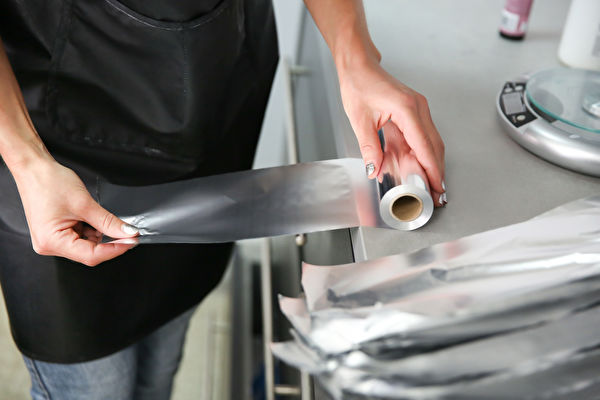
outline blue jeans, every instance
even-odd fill
[[[87,362],[71,364],[58,364],[39,361],[23,356],[32,380],[31,396],[35,400],[166,400],[170,398],[174,377],[181,359],[185,334],[195,307],[153,332],[140,341],[118,352],[100,359]]]

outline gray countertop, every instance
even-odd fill
[[[600,179],[571,172],[540,159],[526,151],[508,137],[499,123],[495,103],[498,93],[504,82],[525,72],[558,65],[556,54],[568,5],[564,0],[545,0],[534,3],[528,34],[523,42],[512,42],[499,37],[497,29],[504,0],[364,0],[370,32],[383,57],[382,64],[392,75],[426,96],[429,102],[433,118],[446,144],[446,183],[449,203],[444,209],[437,209],[429,223],[418,231],[406,232],[369,228],[359,228],[351,230],[354,259],[359,260],[408,251],[482,231],[522,221],[569,201],[600,192]],[[329,51],[321,38],[316,34],[313,22],[307,17],[303,30],[304,47],[311,49],[312,56],[299,56],[300,63],[318,60],[323,99],[319,100],[329,113],[328,123],[320,124],[317,117],[314,129],[333,132],[335,157],[358,157],[359,153],[355,138],[341,106],[336,75]]]

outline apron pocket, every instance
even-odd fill
[[[116,0],[87,1],[75,0],[65,5],[53,55],[47,93],[47,113],[53,127],[53,134],[62,140],[106,150],[144,154],[148,156],[185,161],[202,159],[205,141],[209,132],[214,132],[226,110],[219,110],[216,104],[221,104],[223,93],[222,87],[227,81],[241,53],[244,40],[244,18],[241,0],[224,0],[210,13],[185,22],[169,22],[152,19],[135,12]]]

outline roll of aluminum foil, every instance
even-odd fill
[[[388,122],[380,133],[380,138],[384,155],[378,179],[379,212],[383,220],[388,226],[400,230],[414,230],[426,224],[432,216],[434,207],[433,201],[427,181],[425,172],[401,133],[394,124]]]
[[[293,326],[293,341],[273,345],[273,353],[282,360],[312,373],[334,399],[374,398],[397,399],[453,399],[506,398],[597,399],[600,382],[597,372],[600,365],[600,298],[600,199],[599,195],[572,202],[525,222],[466,237],[413,252],[352,264],[324,267],[305,264],[302,279],[305,296],[297,299],[280,297],[280,307]]]
[[[397,147],[387,144],[380,182],[367,180],[363,160],[348,158],[237,172],[144,187],[126,187],[99,181],[96,193],[101,205],[140,230],[139,243],[203,243],[226,242],[244,239],[303,233],[361,226],[413,230],[425,224],[433,214],[433,205],[425,174],[401,136],[390,134],[390,142],[399,142]]]

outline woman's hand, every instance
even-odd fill
[[[426,173],[432,193],[445,194],[444,173],[444,144],[431,118],[428,105],[425,97],[406,86],[387,73],[379,64],[381,57],[369,34],[362,0],[304,0],[331,51],[337,69],[343,104],[356,135],[369,177],[375,179],[379,174],[383,157],[377,131],[390,120],[398,127]]]
[[[38,254],[60,256],[91,266],[95,265],[118,256],[135,246],[136,240],[132,239],[130,244],[101,243],[103,234],[115,238],[131,238],[137,235],[137,229],[125,223],[96,203],[87,190],[80,178],[71,170],[50,159],[42,159],[13,170],[25,212],[31,236],[33,248]]]
[[[377,132],[389,121],[393,122],[399,129],[425,171],[435,200],[445,193],[444,174],[444,144],[432,120],[427,101],[424,96],[406,86],[394,78],[383,69],[375,59],[367,59],[357,65],[338,67],[341,94],[344,107],[359,143],[361,153],[365,163],[369,177],[374,178],[378,176],[383,159],[383,154]],[[445,196],[441,198],[445,201]]]
[[[436,193],[443,194],[442,200],[445,200],[444,167],[444,144],[432,120],[425,97],[404,85],[389,74],[379,64],[381,57],[369,34],[362,0],[304,0],[330,50],[337,69],[344,108],[356,135],[369,177],[374,178],[378,176],[383,159],[383,155],[377,131],[390,120],[398,127],[421,165],[425,170],[432,194]]]
[[[17,184],[28,223],[34,250],[39,254],[60,256],[92,266],[120,255],[135,245],[135,239],[130,239],[134,244],[101,244],[102,234],[117,238],[133,238],[138,231],[133,227],[126,224],[97,204],[89,194],[83,183],[73,171],[57,163],[47,150],[38,134],[28,113],[26,105],[0,39],[0,155],[11,172]]]

